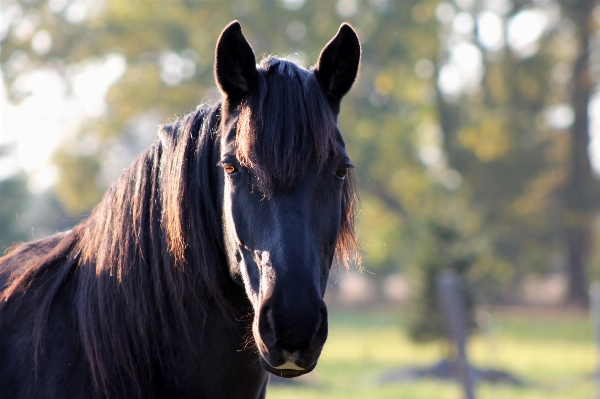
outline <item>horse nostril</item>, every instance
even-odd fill
[[[269,306],[265,306],[260,310],[258,327],[261,339],[267,346],[273,345],[276,339],[275,334],[275,328],[273,319],[272,314],[272,310]]]
[[[315,330],[311,338],[311,344],[318,346],[322,345],[325,341],[327,337],[328,333],[328,323],[327,308],[323,305],[319,311],[319,319]]]
[[[268,325],[273,332],[275,330],[274,325],[274,321],[272,315],[272,309],[270,308],[268,308],[265,315]]]

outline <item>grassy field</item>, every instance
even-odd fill
[[[391,311],[348,312],[335,310],[330,312],[330,335],[318,367],[295,386],[269,386],[267,399],[321,398],[426,399],[462,399],[462,394],[457,384],[450,382],[427,380],[382,385],[377,383],[380,373],[397,368],[415,366],[428,366],[440,360],[444,349],[438,344],[417,345],[409,341],[402,327],[401,315]],[[488,333],[476,335],[469,343],[469,357],[476,367],[496,368],[511,372],[527,382],[525,387],[514,387],[506,385],[480,384],[476,391],[476,399],[592,399],[594,385],[590,378],[595,362],[595,352],[591,342],[590,323],[584,314],[555,313],[551,314],[501,312],[493,316]]]

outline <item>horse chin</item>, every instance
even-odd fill
[[[260,355],[260,363],[263,368],[270,373],[279,377],[286,378],[294,378],[308,373],[312,371],[316,367],[317,363],[307,368],[302,370],[294,369],[281,369],[275,368],[268,364],[269,363],[265,360]]]

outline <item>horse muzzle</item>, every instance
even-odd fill
[[[277,311],[266,304],[261,307],[261,311],[255,321],[253,329],[256,343],[259,350],[261,366],[267,371],[275,375],[286,378],[293,378],[311,372],[316,366],[327,337],[328,330],[327,315],[327,310],[324,302],[320,299],[317,304],[308,311],[303,312],[297,309],[293,310],[281,310]]]

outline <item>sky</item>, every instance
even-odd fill
[[[73,73],[73,93],[67,93],[67,89],[61,79],[55,72],[47,71],[34,72],[23,79],[21,86],[31,94],[18,105],[12,104],[7,99],[5,88],[0,81],[2,93],[0,100],[0,145],[10,145],[13,151],[8,159],[0,162],[0,179],[9,176],[21,168],[31,174],[30,190],[38,193],[55,183],[56,173],[49,161],[53,153],[61,143],[76,133],[81,122],[87,118],[99,117],[105,112],[106,106],[104,98],[108,89],[125,71],[125,62],[120,56],[112,55],[102,60],[95,60],[79,66]]]

